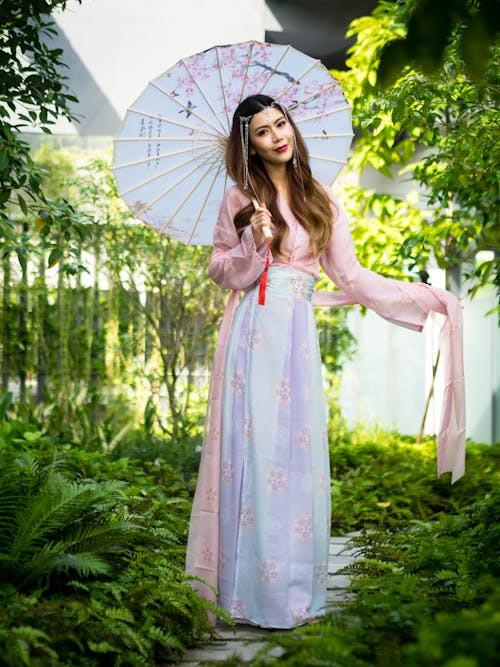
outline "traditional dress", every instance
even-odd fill
[[[461,306],[455,297],[446,291],[419,283],[407,283],[385,278],[361,267],[356,259],[347,217],[330,191],[333,226],[331,240],[319,257],[310,257],[308,232],[300,225],[283,199],[277,201],[289,230],[284,240],[284,258],[271,259],[265,306],[257,304],[258,283],[265,264],[266,247],[256,248],[250,226],[238,237],[233,221],[235,213],[248,204],[250,199],[235,186],[224,195],[214,235],[214,247],[208,271],[218,286],[233,290],[222,323],[212,373],[206,427],[199,478],[192,511],[186,570],[210,582],[218,592],[218,598],[208,586],[197,584],[200,594],[221,604],[237,620],[266,627],[287,628],[324,612],[330,526],[330,508],[328,446],[319,350],[312,305],[364,304],[391,322],[420,331],[431,310],[445,316],[440,342],[445,365],[445,391],[439,436],[438,473],[451,471],[453,482],[464,472],[465,432]],[[329,294],[312,293],[321,266],[340,290]],[[240,291],[245,293],[238,305]]]

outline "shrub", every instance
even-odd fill
[[[341,610],[326,616],[317,624],[298,628],[288,634],[271,636],[255,666],[262,667],[278,664],[284,667],[314,665],[347,667],[494,667],[500,645],[498,602],[500,598],[498,549],[500,540],[500,490],[496,489],[483,499],[462,510],[458,515],[442,517],[439,522],[411,522],[409,526],[397,532],[368,532],[356,541],[363,551],[363,558],[344,570],[354,575],[351,590],[354,595]],[[269,648],[281,646],[285,651],[278,660],[269,655]]]
[[[212,634],[207,612],[228,617],[221,609],[199,598],[183,571],[186,536],[191,499],[177,471],[160,459],[138,461],[124,457],[113,459],[111,452],[87,451],[44,431],[43,424],[35,415],[25,421],[6,415],[4,420],[0,422],[0,646],[1,664],[7,667],[45,667],[49,665],[74,667],[154,665],[174,658],[195,641]]]
[[[339,534],[365,528],[398,528],[400,521],[421,520],[435,520],[445,513],[454,512],[496,487],[500,481],[500,443],[494,446],[468,443],[466,475],[452,486],[448,472],[438,479],[436,475],[436,446],[434,440],[429,438],[422,443],[417,443],[414,438],[378,429],[370,430],[359,427],[346,438],[344,433],[339,441],[331,432],[330,443],[332,510],[332,531]]]

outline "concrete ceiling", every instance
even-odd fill
[[[346,50],[354,41],[345,37],[350,22],[355,18],[370,14],[377,4],[377,0],[267,0],[266,31],[265,35],[266,41],[282,44],[289,44],[313,57],[321,59],[328,68],[341,69],[345,67]]]

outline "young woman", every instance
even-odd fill
[[[219,597],[200,581],[199,594],[219,602],[237,621],[275,628],[289,628],[325,611],[330,525],[330,494],[327,428],[320,359],[312,302],[333,305],[361,303],[396,324],[420,330],[431,310],[446,316],[441,338],[446,342],[446,391],[440,435],[439,472],[452,471],[454,480],[463,475],[464,433],[463,377],[461,358],[461,307],[450,293],[419,283],[404,283],[379,276],[361,267],[356,259],[347,218],[331,192],[312,178],[306,147],[287,110],[268,96],[256,95],[243,100],[235,112],[226,154],[227,171],[236,184],[225,193],[216,225],[209,274],[220,287],[234,290],[223,319],[213,368],[205,440],[190,528],[187,570],[214,585]],[[321,267],[340,290],[322,299],[312,293]]]

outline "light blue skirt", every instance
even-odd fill
[[[258,284],[245,294],[237,309],[227,352],[223,404],[220,494],[221,501],[220,527],[219,602],[237,621],[275,628],[289,628],[324,612],[326,592],[330,527],[330,482],[326,414],[317,331],[310,299],[315,281],[311,275],[279,267],[270,267],[265,306],[258,305]]]

